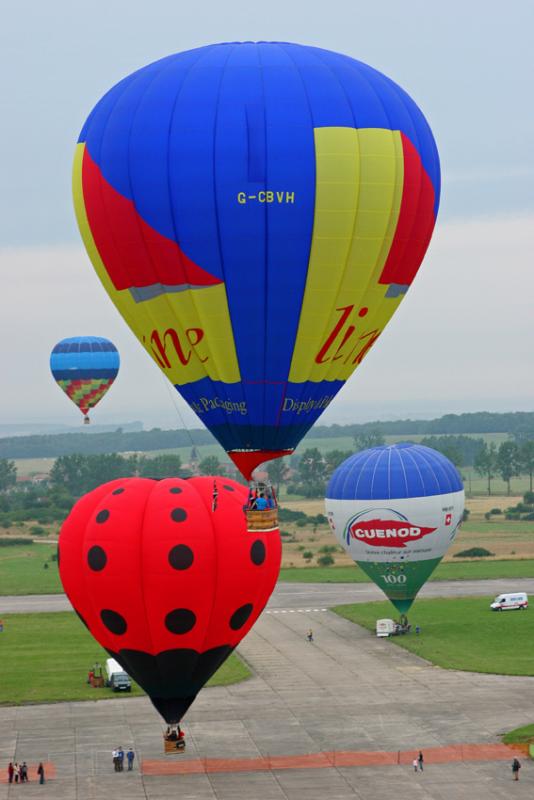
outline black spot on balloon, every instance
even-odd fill
[[[118,635],[123,635],[127,629],[127,625],[126,621],[122,615],[112,610],[105,609],[100,612],[101,619],[106,628],[111,632]]]
[[[182,488],[180,487],[171,487],[169,491],[173,494],[178,494],[182,493]]]
[[[187,569],[192,565],[194,558],[193,551],[187,545],[181,544],[173,547],[169,552],[168,559],[170,564],[174,569],[181,570]]]
[[[227,485],[223,485],[223,489],[227,490],[225,491],[233,492],[235,491],[233,486]]]
[[[118,495],[124,492],[126,490],[123,488],[118,488],[112,491],[113,496],[114,495]]]
[[[182,522],[186,520],[187,516],[187,512],[182,508],[174,508],[171,512],[171,519],[176,522]]]
[[[250,556],[253,563],[258,566],[264,563],[266,555],[265,545],[262,541],[258,539],[252,545],[250,551]]]
[[[174,634],[185,634],[192,630],[196,622],[196,616],[190,609],[179,608],[173,610],[166,615],[165,620],[165,625],[168,631]]]
[[[109,510],[105,509],[100,511],[99,511],[96,517],[96,522],[100,524],[105,523],[108,519],[110,515],[110,514]]]
[[[78,617],[85,627],[89,630],[89,627],[83,616],[80,613],[80,612],[75,609],[74,610]]]
[[[90,568],[95,571],[101,571],[106,566],[107,560],[107,556],[104,550],[99,546],[92,546],[88,552],[87,560]]]
[[[238,630],[242,628],[249,618],[252,612],[253,608],[252,604],[249,603],[244,605],[235,611],[230,620],[230,627],[234,630]]]

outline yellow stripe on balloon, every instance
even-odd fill
[[[83,194],[82,175],[82,166],[85,144],[80,142],[76,148],[73,171],[73,199],[78,223],[85,246],[95,269],[110,298],[147,351],[174,385],[184,385],[206,377],[229,383],[235,383],[241,380],[224,284],[162,294],[149,300],[136,302],[128,289],[117,290],[110,279],[93,238],[87,216]]]
[[[333,380],[346,380],[359,364],[397,308],[403,296],[385,297],[388,287],[378,283],[394,237],[402,200],[404,165],[401,137],[398,131],[336,127],[315,128],[316,174],[316,196],[314,225],[307,280],[289,379],[294,382]]]

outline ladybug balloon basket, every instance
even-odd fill
[[[184,754],[186,747],[185,736],[179,725],[173,725],[167,727],[167,728],[163,735],[164,749],[164,753],[172,755],[175,754]]]

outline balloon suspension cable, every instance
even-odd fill
[[[192,436],[190,430],[185,422],[183,417],[178,403],[176,399],[176,390],[171,388],[168,380],[163,373],[159,372],[164,382],[170,397],[171,401],[174,406],[176,412],[182,427],[186,432],[190,441],[192,448],[196,448],[197,446],[194,441]]]

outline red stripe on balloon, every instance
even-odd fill
[[[209,286],[222,283],[186,256],[176,242],[162,235],[144,221],[136,210],[133,201],[124,197],[109,184],[85,147],[82,165],[82,185],[84,202],[89,224],[97,249],[115,288],[119,290],[135,287],[146,287],[156,284],[173,285]]]
[[[379,280],[379,284],[391,284],[410,285],[415,277],[429,243],[435,223],[434,205],[435,195],[432,183],[427,173],[423,168],[419,154],[409,139],[401,133],[404,161],[404,183],[399,218],[390,251]]]

